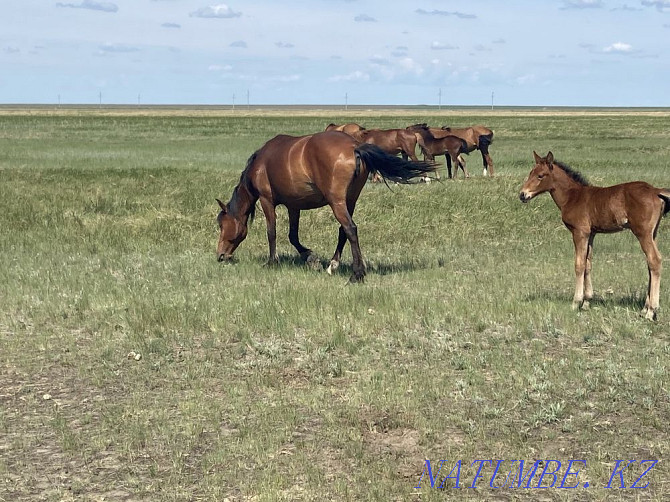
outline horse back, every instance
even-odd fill
[[[256,161],[261,187],[258,191],[276,205],[280,204],[301,209],[320,207],[328,203],[329,195],[333,185],[342,182],[348,185],[354,175],[355,167],[355,159],[354,150],[356,143],[352,137],[342,132],[328,131],[300,137],[280,135],[267,142],[259,152]]]

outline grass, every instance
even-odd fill
[[[630,232],[596,238],[593,275],[596,297],[589,312],[572,312],[572,243],[549,196],[521,205],[517,191],[531,167],[532,151],[547,152],[583,172],[596,185],[638,179],[670,187],[670,114],[485,112],[388,112],[246,113],[58,111],[0,114],[0,500],[386,500],[471,498],[536,499],[539,493],[553,500],[619,498],[662,500],[670,489],[667,455],[670,417],[668,288],[662,285],[660,320],[652,324],[639,317],[647,282],[644,257]],[[215,262],[217,197],[227,201],[249,155],[276,133],[303,134],[352,119],[369,127],[399,127],[418,122],[457,125],[484,123],[496,131],[491,150],[498,176],[482,178],[478,153],[468,157],[472,179],[413,186],[366,186],[357,207],[356,222],[369,273],[363,286],[347,286],[351,257],[347,247],[342,266],[333,277],[302,267],[288,241],[286,211],[278,210],[280,267],[266,269],[267,247],[263,217],[259,216],[229,267]],[[475,459],[586,459],[576,490],[493,490],[481,479],[478,490],[416,488],[427,459],[463,460],[462,486],[472,483]],[[337,225],[328,208],[302,213],[300,238],[327,263],[336,245]],[[662,459],[647,476],[648,489],[604,489],[619,459]],[[661,252],[670,257],[667,221],[658,235]],[[628,487],[643,470],[634,466],[623,475]]]

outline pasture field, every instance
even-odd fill
[[[548,194],[522,205],[517,191],[532,166],[532,151],[552,153],[600,186],[639,179],[670,188],[670,112],[424,110],[199,112],[195,110],[0,110],[0,501],[121,500],[193,501],[280,500],[666,500],[670,490],[670,266],[670,218],[662,222],[658,240],[667,265],[657,323],[639,317],[648,281],[645,259],[633,234],[598,235],[595,242],[593,277],[595,297],[589,312],[570,310],[574,284],[572,240]],[[277,133],[306,134],[351,119],[368,127],[402,127],[418,122],[455,126],[484,124],[496,131],[491,151],[498,176],[484,179],[478,151],[467,158],[472,179],[393,187],[367,184],[354,214],[368,271],[365,285],[347,285],[351,257],[348,245],[334,277],[302,266],[289,243],[286,209],[278,209],[279,268],[268,268],[265,223],[260,211],[232,266],[216,263],[216,196],[227,202],[249,155]],[[555,488],[489,488],[493,467],[485,464],[476,489],[470,489],[479,459],[506,459],[494,484],[501,486],[513,460],[559,459],[563,464]],[[302,213],[300,238],[327,263],[336,247],[337,225],[328,208]],[[570,459],[586,460],[586,466],[564,483],[576,489],[558,489]],[[433,489],[424,471],[426,458],[445,465]],[[606,488],[618,460],[637,461]],[[661,460],[637,486],[630,489],[648,459]],[[461,459],[460,490],[453,478],[438,486]]]

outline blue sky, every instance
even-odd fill
[[[150,104],[220,104],[246,104],[248,92],[250,104],[344,104],[346,98],[349,104],[406,105],[425,104],[490,105],[492,91],[497,105],[670,106],[670,0],[411,0],[277,0],[273,1],[211,0],[11,0],[0,8],[0,103],[56,103],[95,103],[120,104]]]

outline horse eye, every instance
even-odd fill
[[[544,177],[544,175],[539,175],[536,177],[540,180],[542,180]]]

